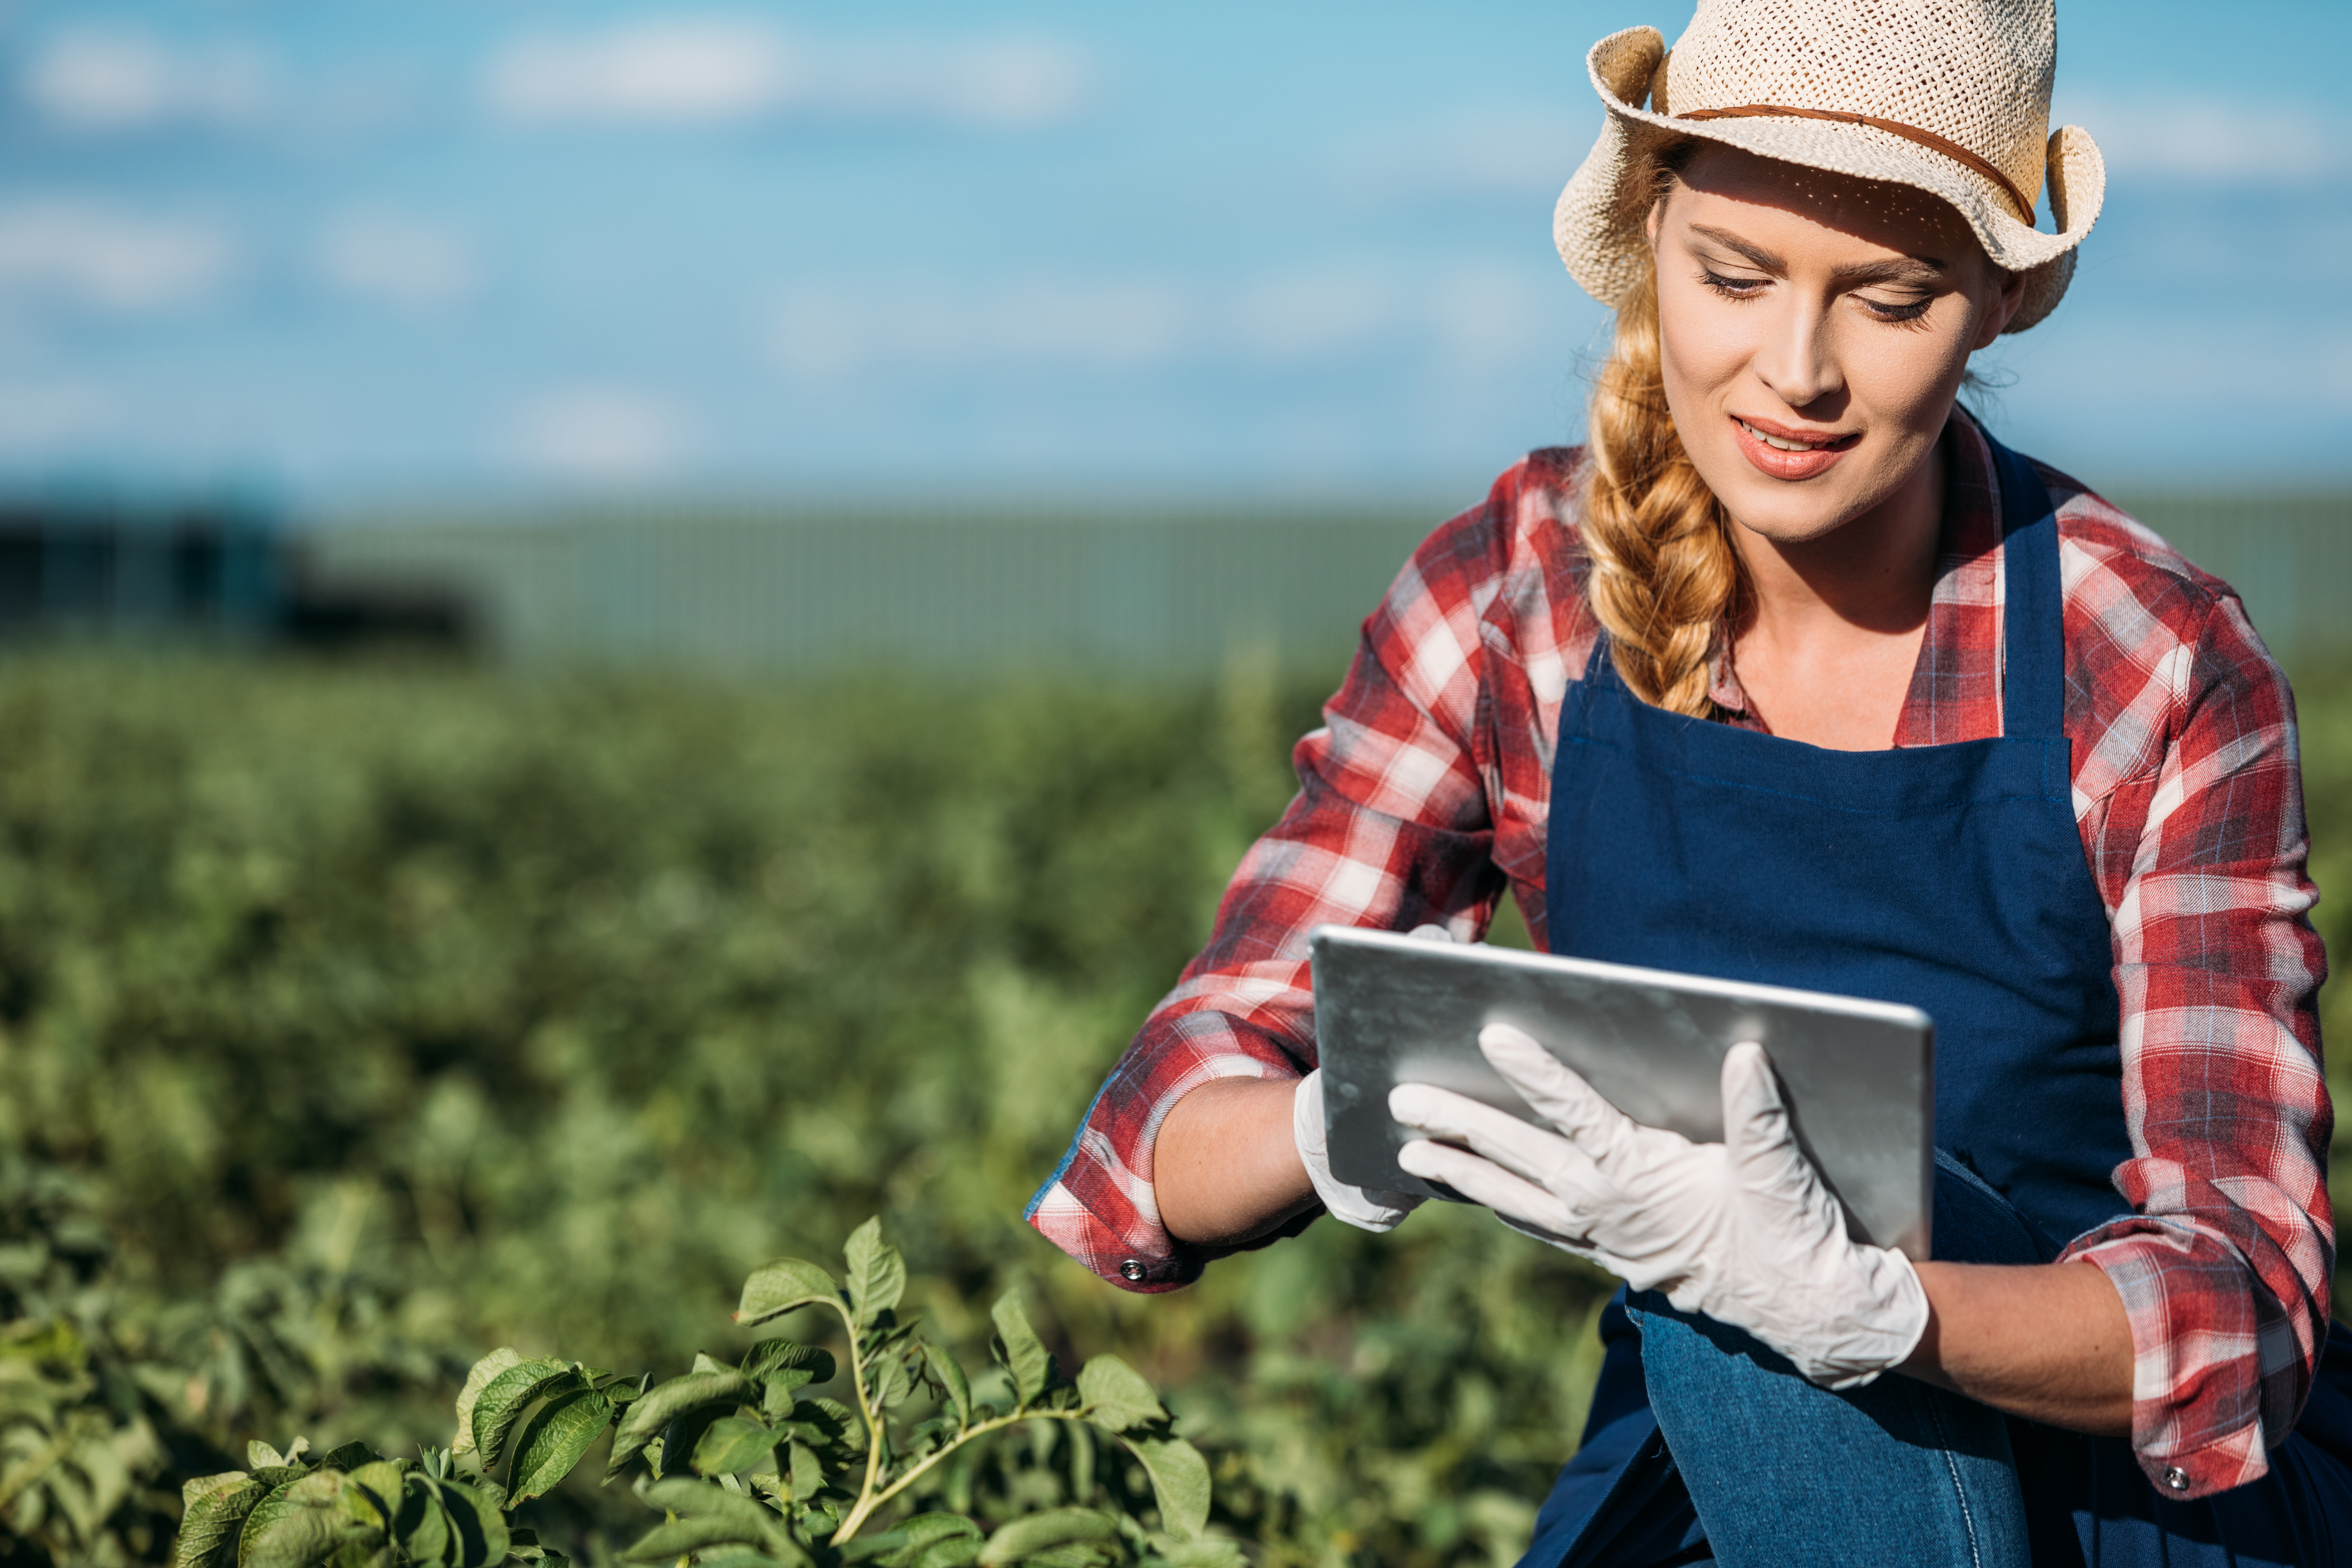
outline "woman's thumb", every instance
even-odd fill
[[[1809,1169],[1797,1144],[1779,1083],[1765,1049],[1754,1041],[1735,1044],[1723,1060],[1720,1079],[1726,1142],[1735,1163],[1753,1184],[1770,1184],[1788,1178],[1791,1163],[1799,1171]]]

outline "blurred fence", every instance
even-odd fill
[[[1435,507],[1406,510],[770,512],[706,510],[345,523],[308,538],[303,577],[316,590],[456,595],[488,647],[511,660],[677,664],[740,670],[883,667],[953,672],[1041,667],[1181,675],[1213,669],[1239,647],[1272,655],[1289,667],[1338,667],[1401,563],[1444,514]],[[2352,646],[2352,626],[2339,604],[2352,581],[2352,496],[2205,497],[2169,494],[2125,502],[2195,561],[2241,589],[2263,634],[2287,657],[2324,656]]]

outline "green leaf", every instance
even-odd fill
[[[988,1568],[1018,1563],[1036,1552],[1066,1543],[1116,1540],[1118,1532],[1116,1516],[1088,1509],[1064,1508],[1038,1513],[1008,1523],[990,1536],[977,1561]]]
[[[905,1557],[893,1560],[888,1568],[966,1568],[976,1563],[982,1549],[982,1542],[970,1538],[955,1537],[929,1544]]]
[[[963,1370],[954,1356],[939,1345],[925,1341],[922,1346],[923,1354],[932,1377],[944,1390],[954,1411],[959,1429],[969,1426],[971,1420],[972,1402],[969,1382]]]
[[[1153,1548],[1171,1568],[1248,1568],[1247,1559],[1237,1543],[1228,1539],[1205,1537],[1187,1542],[1155,1537]]]
[[[661,1527],[624,1554],[634,1560],[656,1560],[686,1550],[702,1550],[710,1545],[732,1543],[759,1547],[791,1563],[806,1563],[806,1553],[792,1540],[780,1515],[753,1499],[710,1482],[673,1476],[645,1488],[642,1497],[648,1505],[677,1515],[673,1524]],[[700,1545],[665,1550],[652,1546],[656,1536],[681,1523],[706,1527]]]
[[[612,1479],[676,1417],[698,1406],[717,1405],[729,1407],[759,1402],[761,1394],[757,1384],[740,1372],[724,1369],[716,1372],[694,1373],[656,1385],[628,1405],[615,1435],[605,1479]]]
[[[347,1480],[342,1471],[320,1470],[286,1483],[254,1509],[240,1537],[238,1568],[308,1568],[323,1562],[361,1531],[339,1505],[339,1496]]]
[[[692,1458],[692,1468],[705,1477],[740,1473],[753,1468],[772,1453],[778,1438],[764,1423],[738,1416],[726,1416],[713,1423],[698,1440]]]
[[[340,1500],[345,1512],[356,1524],[372,1531],[393,1534],[402,1507],[405,1485],[405,1467],[397,1460],[378,1460],[351,1468]]]
[[[870,1327],[882,1314],[894,1309],[901,1299],[908,1278],[901,1253],[882,1241],[878,1216],[870,1218],[854,1231],[845,1248],[848,1270],[846,1285],[857,1325]]]
[[[977,1557],[984,1533],[975,1522],[961,1515],[945,1512],[932,1512],[911,1517],[886,1533],[854,1540],[841,1551],[841,1561],[845,1565],[882,1557],[887,1568],[924,1558],[928,1550],[948,1542],[962,1542],[970,1545],[966,1562]]]
[[[261,1535],[300,1505],[289,1500],[288,1495],[299,1474],[284,1479],[272,1481],[268,1490],[248,1511],[241,1531],[236,1562],[241,1566],[248,1558]],[[272,1471],[282,1474],[287,1467],[270,1467]]]
[[[381,1457],[365,1443],[355,1440],[341,1446],[315,1461],[316,1468],[351,1472],[366,1464],[379,1460]]]
[[[1197,1537],[1205,1528],[1211,1502],[1211,1476],[1205,1460],[1192,1445],[1178,1437],[1123,1440],[1143,1465],[1152,1482],[1166,1531],[1181,1538]]]
[[[790,1444],[788,1451],[790,1477],[793,1498],[797,1500],[807,1501],[824,1488],[824,1481],[822,1467],[815,1454],[805,1443],[796,1440]]]
[[[448,1562],[458,1538],[442,1500],[440,1488],[422,1477],[417,1484],[410,1487],[403,1499],[393,1535],[414,1563],[428,1568]]]
[[[509,1479],[509,1494],[516,1503],[544,1494],[566,1478],[613,1420],[614,1408],[608,1399],[583,1385],[559,1394],[539,1408],[517,1440],[516,1454]]]
[[[455,1568],[491,1568],[503,1562],[511,1548],[509,1528],[499,1505],[499,1496],[492,1488],[449,1481],[438,1483],[442,1504],[448,1517],[452,1537],[448,1560]]]
[[[1078,1391],[1089,1418],[1114,1433],[1167,1419],[1167,1413],[1150,1383],[1117,1356],[1104,1353],[1087,1362],[1077,1379]]]
[[[892,1409],[904,1403],[912,1394],[913,1384],[904,1357],[894,1353],[871,1369],[871,1396],[874,1408],[881,1410]]]
[[[1013,1382],[1019,1405],[1024,1407],[1035,1400],[1051,1384],[1055,1371],[1054,1361],[1030,1326],[1021,1305],[1017,1289],[1007,1290],[992,1308],[992,1317],[997,1329],[1003,1363]]]
[[[492,1379],[523,1361],[520,1352],[510,1347],[502,1347],[481,1358],[469,1372],[466,1383],[456,1402],[457,1426],[450,1449],[452,1456],[471,1451],[474,1447],[473,1412],[481,1393]]]
[[[819,1383],[828,1382],[835,1375],[836,1364],[832,1353],[821,1348],[799,1344],[787,1339],[778,1338],[760,1342],[747,1352],[740,1364],[743,1373],[752,1378],[785,1372],[805,1372],[807,1382]]]
[[[288,1463],[286,1458],[274,1447],[258,1439],[249,1440],[247,1447],[247,1465],[254,1469],[282,1467]]]
[[[480,1391],[470,1414],[474,1445],[486,1469],[496,1467],[501,1459],[507,1436],[525,1408],[542,1394],[551,1398],[575,1388],[585,1389],[586,1384],[567,1363],[550,1358],[536,1358],[516,1363],[493,1376]]]
[[[838,1288],[829,1274],[818,1266],[795,1259],[780,1259],[757,1269],[745,1280],[734,1319],[740,1324],[749,1326],[765,1321],[811,1302],[838,1300]]]
[[[240,1470],[191,1479],[183,1485],[184,1510],[181,1530],[173,1558],[173,1568],[225,1568],[233,1562],[237,1538],[250,1511],[273,1488]]]

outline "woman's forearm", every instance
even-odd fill
[[[1168,1112],[1153,1148],[1153,1184],[1163,1226],[1181,1241],[1235,1244],[1260,1236],[1306,1207],[1315,1194],[1291,1131],[1292,1100],[1297,1086],[1292,1079],[1224,1079],[1204,1084],[1184,1095]]]
[[[1930,1304],[1930,1321],[1916,1350],[1899,1370],[2009,1413],[2067,1429],[2099,1436],[2129,1436],[2132,1417],[2133,1348],[2123,1300],[2101,1271],[2089,1263],[2011,1267],[1927,1262],[1916,1267]]]

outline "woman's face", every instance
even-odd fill
[[[1705,145],[1649,221],[1657,273],[1664,394],[1685,447],[1700,475],[1737,521],[1781,544],[1815,540],[1880,506],[1921,471],[1945,425],[1971,352],[1992,342],[2017,307],[2023,283],[1992,267],[1965,224],[1948,205],[1910,188],[1811,171],[1718,145]]]

